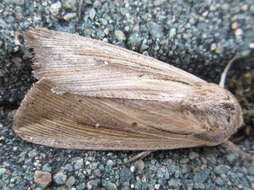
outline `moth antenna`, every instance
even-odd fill
[[[238,153],[242,158],[247,159],[251,161],[254,161],[254,157],[250,154],[243,151],[236,145],[230,141],[229,140],[225,142],[221,145],[229,151],[233,153]]]
[[[238,153],[241,157],[252,161],[254,160],[254,157],[250,154],[247,153],[243,151],[236,145],[232,142],[228,140],[228,141],[225,142],[221,145],[229,151],[234,153]],[[236,54],[229,62],[225,68],[221,76],[219,84],[220,87],[224,88],[225,84],[226,76],[229,70],[232,65],[232,64],[238,57]]]
[[[224,88],[225,84],[226,76],[232,64],[238,57],[236,54],[228,63],[225,68],[221,75],[220,81],[219,84],[220,87]]]

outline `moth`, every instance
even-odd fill
[[[38,81],[34,84],[25,97],[15,115],[13,129],[19,137],[27,141],[52,147],[72,149],[105,150],[139,150],[148,151],[205,146],[215,146],[228,141],[229,137],[237,131],[243,121],[241,108],[235,97],[227,90],[215,84],[207,82],[189,73],[168,64],[155,59],[108,43],[63,32],[59,32],[41,28],[28,30],[24,35],[25,44],[34,50],[35,55],[33,67],[33,72]]]

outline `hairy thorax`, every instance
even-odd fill
[[[234,96],[227,90],[222,88],[215,84],[207,83],[206,85],[202,85],[198,87],[194,90],[189,95],[182,103],[183,110],[192,112],[198,120],[202,121],[202,127],[207,130],[204,133],[196,135],[198,137],[212,142],[211,145],[218,144],[223,142],[228,139],[231,135],[235,133],[240,126],[241,126],[243,121],[241,108],[238,102]]]

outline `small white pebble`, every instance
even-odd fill
[[[130,171],[133,172],[135,171],[135,166],[132,165],[130,168]]]
[[[59,2],[52,4],[49,9],[51,13],[53,16],[57,16],[60,11],[61,7],[61,3]]]
[[[0,124],[0,128],[3,128],[3,124],[1,122]]]
[[[107,38],[103,38],[102,41],[107,42],[108,42],[108,39]]]
[[[104,32],[107,36],[109,33],[109,29],[107,27],[105,30],[104,28]]]
[[[243,34],[243,30],[239,28],[239,29],[236,30],[235,33],[236,36],[241,36]]]
[[[67,21],[68,21],[76,17],[77,16],[76,13],[67,13],[67,14],[63,16],[63,19]]]
[[[146,183],[147,181],[147,179],[144,175],[141,180],[142,180],[143,183]]]
[[[239,23],[235,22],[231,24],[231,27],[234,31],[235,30],[238,28],[238,24]]]
[[[159,189],[160,188],[160,184],[155,184],[155,189]]]
[[[47,6],[49,4],[45,1],[43,1],[42,4],[43,6]]]
[[[176,32],[177,34],[176,28],[172,28],[171,30],[170,28],[169,37],[172,38],[176,35]]]
[[[207,11],[206,11],[202,13],[202,16],[206,17],[207,16],[209,12]]]
[[[86,160],[85,165],[89,165],[90,163],[91,162],[87,161]]]
[[[241,6],[241,10],[243,11],[247,11],[248,10],[248,6],[249,5],[245,4]]]
[[[254,49],[254,42],[253,42],[249,44],[249,48]]]
[[[88,189],[92,189],[93,186],[89,183],[87,183],[87,187]]]
[[[212,51],[216,50],[217,46],[215,43],[213,43],[210,48]]]
[[[10,182],[12,182],[12,184],[15,180],[15,178],[11,178]]]
[[[106,65],[110,64],[106,61],[104,61],[104,64]]]
[[[17,151],[18,149],[19,148],[15,146],[14,148],[13,146],[13,151]]]

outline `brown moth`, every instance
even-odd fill
[[[228,91],[218,85],[207,82],[187,72],[147,56],[142,55],[101,41],[90,39],[76,35],[63,32],[58,32],[46,29],[33,29],[23,35],[27,46],[33,48],[35,52],[34,75],[39,81],[35,83],[26,96],[16,114],[13,128],[17,135],[23,139],[35,143],[55,147],[73,149],[108,150],[155,150],[172,149],[203,146],[214,146],[226,142],[231,135],[242,125],[242,115],[241,108],[235,97]]]

